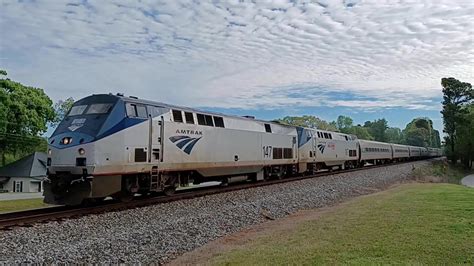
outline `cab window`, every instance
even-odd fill
[[[130,117],[147,118],[147,110],[145,106],[143,105],[136,104],[132,103],[127,103],[126,107],[127,113],[128,116]]]
[[[68,115],[68,116],[72,116],[79,115],[83,114],[83,113],[87,107],[87,105],[79,105],[77,106],[73,106],[70,111]]]

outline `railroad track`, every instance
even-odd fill
[[[91,206],[80,206],[76,207],[58,206],[22,211],[0,214],[0,230],[10,230],[16,227],[22,227],[31,226],[37,223],[46,223],[52,221],[61,221],[67,219],[73,219],[88,215],[117,211],[159,204],[175,201],[205,196],[215,194],[251,188],[267,186],[323,176],[327,176],[364,170],[401,164],[413,163],[413,161],[408,162],[402,162],[389,164],[368,166],[361,168],[322,172],[311,175],[298,176],[281,179],[248,183],[237,183],[231,184],[225,187],[219,186],[212,186],[193,189],[181,190],[177,191],[173,196],[139,197],[129,202],[104,201],[98,204]]]

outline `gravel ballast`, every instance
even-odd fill
[[[201,246],[219,237],[227,235],[270,219],[277,219],[300,210],[329,206],[352,197],[371,193],[411,179],[412,168],[430,164],[426,161],[409,163],[328,176],[214,195],[141,208],[90,216],[59,222],[53,222],[7,231],[0,231],[0,263],[64,263],[68,262],[83,263],[162,263],[167,262],[181,254]]]

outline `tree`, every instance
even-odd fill
[[[466,111],[463,106],[470,103],[474,97],[474,92],[470,83],[463,82],[451,77],[449,78],[442,78],[441,82],[443,94],[443,109],[441,112],[443,116],[444,132],[448,135],[444,138],[448,146],[449,146],[448,155],[453,163],[456,163],[457,159],[455,150],[456,138],[456,133],[458,125],[462,123],[465,115],[466,115]]]
[[[474,102],[465,107],[465,113],[463,116],[463,123],[459,124],[457,129],[456,148],[457,155],[459,156],[463,165],[467,168],[471,169],[473,165],[474,157]]]
[[[405,138],[405,143],[409,145],[419,146],[426,147],[440,147],[440,138],[438,130],[433,129],[433,125],[432,120],[426,117],[420,117],[414,119],[409,123],[408,123],[406,127],[403,131]]]
[[[45,139],[39,136],[47,130],[47,123],[53,121],[54,117],[54,111],[51,99],[46,95],[42,89],[26,86],[18,82],[13,81],[7,78],[2,78],[0,81],[0,159],[3,166],[6,162],[6,154],[22,155],[23,152],[31,151],[34,147],[44,146]],[[1,74],[5,77],[6,71],[2,70]]]
[[[394,127],[388,127],[385,133],[387,142],[399,144],[401,144],[405,141],[404,140],[403,134],[400,128]]]
[[[353,126],[353,119],[349,117],[341,115],[339,116],[338,117],[336,123],[339,130],[344,133],[349,133],[350,130]]]
[[[74,99],[71,97],[64,100],[60,100],[54,105],[55,115],[54,121],[51,124],[51,126],[55,127],[56,126],[62,121],[72,107],[74,103]]]
[[[305,127],[310,128],[317,128],[322,130],[337,131],[337,129],[335,125],[335,123],[328,123],[328,122],[317,117],[308,115],[305,115],[300,117],[294,116],[287,116],[281,119],[276,120],[277,122],[288,125]]]
[[[386,142],[387,140],[385,133],[388,127],[388,123],[386,119],[384,117],[383,119],[379,119],[372,121],[374,122],[367,121],[365,122],[364,127],[366,127],[371,136],[373,136],[376,141]]]
[[[347,133],[348,134],[356,135],[359,139],[369,140],[373,140],[374,139],[372,135],[368,132],[368,129],[359,125],[358,125],[350,128]]]

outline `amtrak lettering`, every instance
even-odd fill
[[[199,135],[203,135],[202,131],[193,130],[181,129],[177,129],[176,132],[176,134],[184,134]]]

